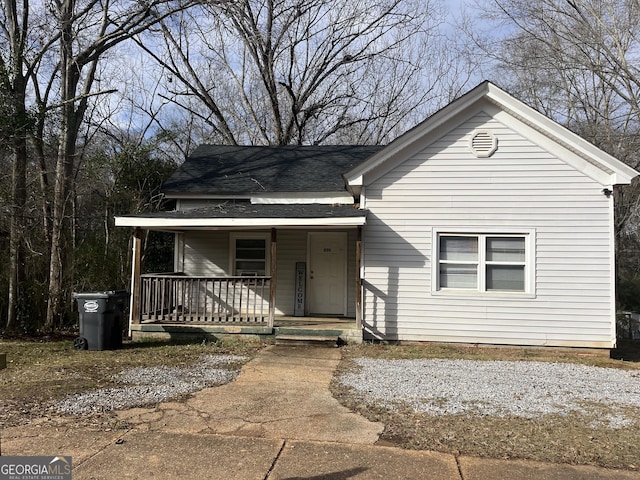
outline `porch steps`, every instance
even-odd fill
[[[275,345],[294,346],[311,346],[334,347],[339,346],[339,336],[305,335],[276,335],[275,340]]]

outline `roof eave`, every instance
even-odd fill
[[[115,217],[115,227],[130,227],[148,229],[166,229],[164,230],[191,228],[244,228],[249,227],[253,228],[312,227],[354,227],[366,225],[366,215],[349,217],[311,218],[186,218],[130,216]]]
[[[528,123],[537,125],[539,130],[543,131],[558,143],[564,145],[584,158],[597,162],[603,171],[610,171],[611,184],[629,184],[631,180],[640,174],[636,170],[602,150],[580,136],[517,99],[495,85],[488,83],[486,96],[491,102],[523,119]]]
[[[566,128],[535,110],[488,81],[485,81],[467,93],[435,113],[426,120],[393,141],[385,148],[355,168],[346,173],[344,177],[349,186],[363,186],[365,175],[380,166],[391,158],[398,158],[416,142],[432,131],[471,107],[484,98],[506,111],[516,115],[558,143],[567,147],[592,163],[611,179],[611,184],[627,184],[640,173]]]
[[[382,150],[371,157],[364,162],[345,174],[344,177],[349,185],[363,185],[363,181],[364,175],[375,168],[388,159],[397,155],[436,126],[441,124],[454,117],[481,98],[488,92],[489,81],[485,81],[473,89],[460,97],[430,116],[425,120],[395,139]]]

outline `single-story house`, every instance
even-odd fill
[[[117,217],[115,225],[135,227],[132,283],[131,328],[134,336],[192,328],[200,331],[272,334],[282,320],[342,322],[351,340],[370,339],[515,345],[608,348],[616,346],[614,195],[615,186],[629,183],[639,173],[486,81],[385,146],[199,146],[162,187],[167,198],[176,199],[175,211]],[[140,244],[144,229],[175,232],[174,273],[140,273]]]

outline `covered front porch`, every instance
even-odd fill
[[[215,337],[232,334],[265,337],[292,336],[336,336],[348,342],[362,341],[361,292],[360,266],[361,260],[361,230],[364,219],[363,211],[341,208],[352,215],[347,217],[242,219],[201,216],[196,223],[192,211],[185,221],[183,212],[166,212],[164,217],[146,216],[119,217],[118,225],[134,226],[130,316],[130,334],[134,339],[151,338]],[[145,230],[161,230],[175,233],[175,271],[167,273],[141,273],[141,254]],[[327,207],[335,215],[335,207]]]

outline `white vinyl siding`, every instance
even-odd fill
[[[516,130],[518,121],[505,125],[484,112],[480,112],[375,180],[364,178],[365,207],[370,211],[364,231],[364,327],[369,336],[394,340],[438,341],[501,344],[612,347],[615,338],[612,323],[612,262],[610,201],[602,193],[602,185],[581,173],[553,154],[523,137]],[[529,246],[535,275],[529,295],[524,298],[508,293],[443,295],[433,285],[434,228],[445,233],[466,229],[469,233],[535,231],[535,241]],[[475,130],[490,130],[498,139],[498,149],[490,158],[477,158],[469,148],[470,137]]]
[[[231,252],[230,248],[232,235],[240,238],[244,232],[214,231],[187,231],[180,235],[182,243],[178,251],[183,251],[183,258],[177,261],[183,265],[182,271],[189,275],[216,276],[231,275],[230,266]],[[277,272],[276,315],[293,315],[294,311],[295,287],[295,266],[297,262],[307,262],[307,231],[302,229],[288,230],[277,229]],[[348,230],[347,281],[347,316],[355,317],[355,246],[356,232],[353,228]],[[261,232],[265,239],[269,236],[269,232]]]
[[[182,271],[188,275],[199,276],[220,276],[231,275],[228,270],[229,264],[229,233],[220,231],[186,231],[182,236],[184,244],[183,252],[183,266]]]
[[[295,266],[297,262],[306,262],[306,231],[302,230],[277,230],[277,274],[276,303],[277,313],[284,315],[293,315],[294,311],[295,293]]]

